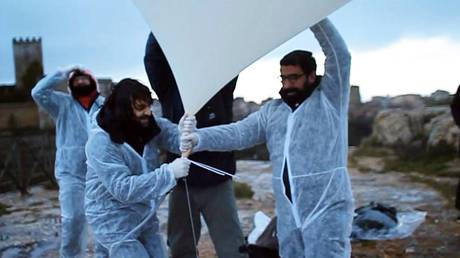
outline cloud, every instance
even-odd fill
[[[361,96],[365,102],[373,96],[379,96],[409,94],[429,95],[436,90],[443,89],[453,93],[460,83],[460,42],[444,37],[434,37],[430,38],[404,38],[378,49],[370,49],[363,51],[351,47],[352,59],[351,84],[360,86]],[[263,58],[246,69],[241,73],[234,96],[242,96],[247,100],[259,102],[269,97],[278,97],[278,92],[281,85],[279,81],[279,61],[280,57]],[[324,56],[320,53],[315,53],[318,65],[318,74],[323,74]]]
[[[240,73],[234,95],[238,97],[243,97],[247,100],[258,102],[260,102],[270,97],[276,97],[281,85],[279,78],[279,59],[269,58],[271,59],[261,59],[250,66]]]
[[[361,52],[358,50],[351,50],[353,58],[352,63],[351,84],[360,85],[361,95],[365,101],[376,95],[384,96],[389,95],[391,96],[411,93],[415,94],[428,95],[438,89],[442,89],[453,92],[460,83],[459,69],[460,67],[460,42],[456,42],[447,38],[436,37],[434,38],[405,38],[379,49],[370,50]]]

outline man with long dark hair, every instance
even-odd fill
[[[97,81],[89,71],[78,67],[73,67],[66,69],[60,70],[40,80],[32,90],[32,96],[36,103],[46,111],[55,121],[56,133],[56,145],[55,174],[59,187],[59,200],[62,218],[60,257],[84,257],[86,246],[86,220],[84,212],[84,195],[86,171],[86,159],[84,147],[88,138],[88,131],[91,118],[99,109],[104,101],[97,91]],[[96,243],[96,256],[101,257],[105,256],[105,250]],[[56,88],[63,84],[67,84],[69,93],[60,91]]]
[[[96,118],[97,123],[91,131],[86,148],[88,170],[86,188],[85,209],[87,218],[97,240],[109,250],[110,257],[168,257],[160,230],[156,210],[165,196],[176,184],[177,179],[187,176],[189,167],[190,161],[184,158],[178,158],[168,164],[159,165],[159,148],[164,148],[169,151],[178,153],[178,126],[165,119],[153,116],[151,109],[152,100],[149,89],[136,80],[130,79],[123,79],[118,83],[100,111]]]

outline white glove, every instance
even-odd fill
[[[172,162],[168,164],[168,166],[169,170],[173,173],[175,178],[178,179],[187,176],[189,172],[190,162],[188,159],[184,158],[177,158]]]
[[[178,126],[178,127],[180,134],[187,133],[191,133],[195,131],[196,131],[197,122],[195,116],[186,114],[184,114],[180,120]]]
[[[179,146],[180,151],[184,153],[185,152],[191,151],[198,141],[198,137],[195,132],[197,123],[195,116],[186,114],[184,114],[180,120],[178,125],[179,133],[181,134],[180,139],[180,148]]]
[[[180,137],[180,144],[179,148],[182,153],[185,152],[191,151],[197,144],[198,142],[198,137],[197,133],[193,132],[191,133],[182,133]]]
[[[58,73],[60,73],[64,78],[68,78],[72,72],[78,69],[82,69],[82,67],[78,65],[71,65],[64,67],[60,67],[57,72]]]

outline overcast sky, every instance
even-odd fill
[[[345,39],[352,54],[352,66],[351,83],[360,86],[363,99],[367,100],[374,96],[396,95],[412,93],[428,95],[437,89],[443,89],[453,93],[460,82],[460,0],[354,0],[334,13],[330,17]],[[116,80],[126,77],[134,77],[148,84],[143,66],[143,55],[145,42],[149,29],[139,12],[130,0],[80,0],[76,1],[54,0],[0,0],[0,84],[14,83],[14,68],[12,46],[12,37],[42,37],[45,73],[51,73],[61,66],[72,64],[81,64],[91,69],[99,77],[110,77]],[[295,49],[305,49],[313,51],[319,63],[319,73],[323,72],[322,65],[324,58],[317,43],[313,38],[311,32],[307,30],[278,48],[242,72],[238,84],[235,95],[258,102],[268,97],[277,97],[280,86],[278,61],[286,53]]]

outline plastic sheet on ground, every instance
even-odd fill
[[[397,226],[389,229],[380,229],[382,230],[369,229],[365,230],[353,224],[352,234],[351,238],[354,240],[381,240],[400,239],[405,238],[413,234],[413,232],[424,222],[427,213],[423,211],[398,211],[397,216],[398,222]]]

